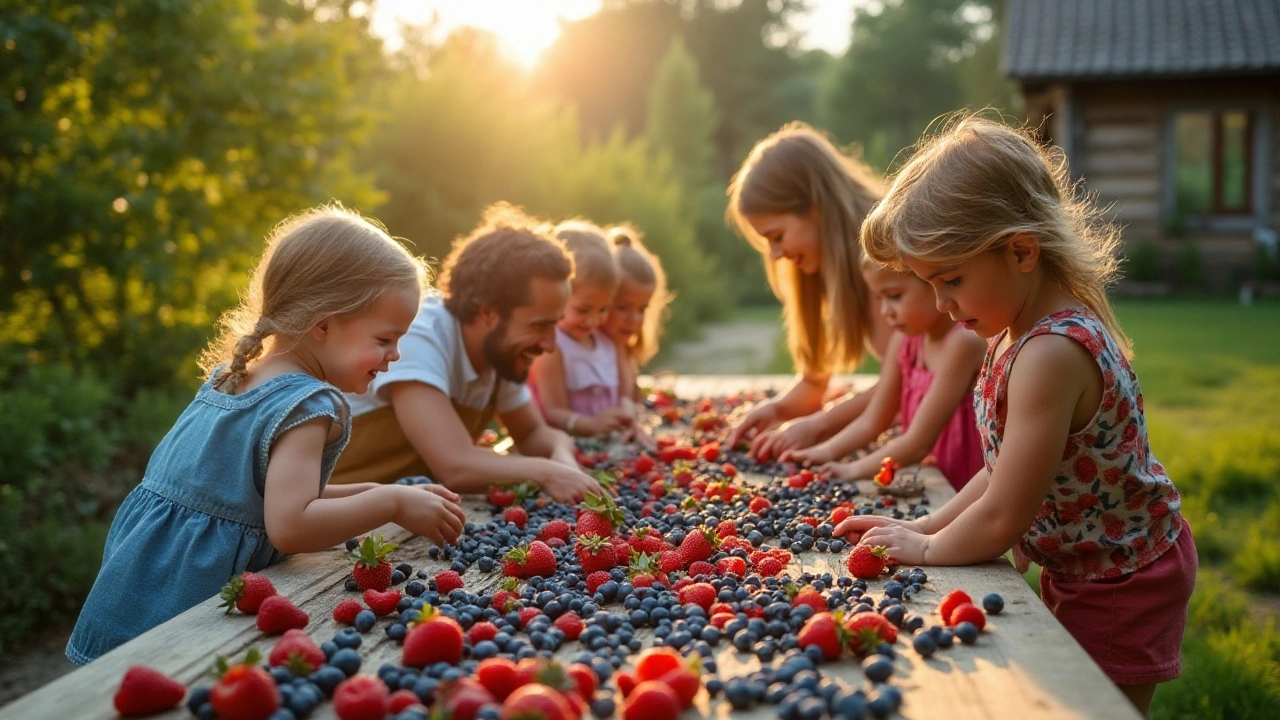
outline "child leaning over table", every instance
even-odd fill
[[[243,302],[224,316],[222,333],[201,358],[210,375],[152,455],[141,484],[128,495],[115,516],[106,541],[102,565],[67,646],[66,654],[76,664],[86,663],[217,594],[230,577],[278,563],[286,554],[324,550],[391,521],[438,543],[455,541],[462,531],[464,517],[456,495],[440,486],[360,484],[329,486],[327,480],[351,432],[348,406],[340,391],[362,392],[377,374],[398,358],[397,343],[415,317],[424,276],[423,265],[378,227],[357,214],[334,208],[318,208],[289,219],[276,228]]]
[[[900,272],[863,256],[862,273],[872,293],[879,298],[881,314],[895,330],[866,410],[846,428],[822,443],[808,448],[784,452],[779,460],[807,463],[831,477],[848,480],[873,477],[885,457],[906,464],[916,464],[932,453],[939,469],[957,491],[983,466],[982,451],[972,404],[974,381],[984,356],[985,342],[937,308],[930,285],[910,272]],[[837,459],[871,444],[901,416],[902,434],[857,460],[843,463]]]
[[[1032,560],[1043,566],[1040,595],[1050,610],[1143,714],[1147,712],[1157,684],[1180,675],[1180,646],[1198,563],[1191,530],[1180,512],[1180,495],[1149,448],[1140,387],[1127,357],[1127,344],[1104,290],[1117,271],[1118,231],[1104,224],[1088,201],[1075,196],[1061,152],[1047,150],[1020,132],[971,117],[926,144],[899,173],[886,197],[869,216],[860,235],[865,252],[878,261],[907,267],[932,285],[940,308],[989,341],[976,406],[986,465],[952,500],[931,515],[911,522],[858,516],[838,525],[835,534],[861,533],[860,544],[885,546],[892,557],[905,564],[960,565],[992,560],[1012,547],[1020,571]]]

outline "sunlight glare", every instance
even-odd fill
[[[561,21],[579,20],[599,10],[600,0],[382,0],[374,5],[373,29],[394,44],[398,22],[414,25],[429,24],[433,18],[437,21],[434,39],[441,40],[457,27],[469,26],[493,33],[498,39],[502,53],[528,70],[534,67],[541,55],[559,37]]]

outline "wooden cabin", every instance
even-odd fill
[[[1275,253],[1276,230],[1280,228],[1280,0],[1006,0],[1002,68],[1020,86],[1029,122],[1066,152],[1072,171],[1125,228],[1126,250],[1132,254],[1140,245],[1155,258],[1165,280],[1199,252],[1208,285],[1224,289],[1259,280],[1265,252]]]

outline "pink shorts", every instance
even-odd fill
[[[1180,534],[1174,545],[1155,561],[1136,571],[1117,578],[1089,581],[1063,581],[1044,571],[1040,580],[1042,601],[1113,682],[1122,685],[1140,685],[1164,682],[1179,677],[1181,670],[1181,644],[1198,563],[1194,541],[1189,525],[1183,520]]]

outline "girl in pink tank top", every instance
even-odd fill
[[[634,417],[619,405],[618,349],[601,328],[608,315],[620,280],[618,267],[601,228],[583,221],[570,221],[557,226],[555,235],[564,242],[574,258],[574,275],[564,317],[556,326],[556,351],[535,358],[530,377],[530,386],[549,424],[575,436],[590,436],[629,430],[634,424]]]
[[[1141,714],[1146,714],[1157,685],[1180,673],[1180,646],[1197,567],[1194,539],[1180,511],[1180,495],[1149,446],[1140,387],[1128,357],[1129,347],[1105,292],[1118,273],[1119,236],[1086,197],[1077,195],[1061,154],[1016,130],[971,116],[928,141],[900,171],[890,191],[862,225],[863,251],[878,261],[906,267],[932,285],[938,307],[990,342],[979,379],[976,410],[985,457],[984,469],[950,501],[927,517],[909,521],[860,517],[841,522],[833,534],[857,537],[860,544],[882,547],[902,565],[965,565],[993,560],[1012,548],[1020,570],[1032,559],[1041,565],[1041,599]]]
[[[812,448],[785,453],[781,459],[807,463],[832,477],[847,480],[873,477],[886,456],[905,466],[932,458],[954,488],[961,489],[982,466],[982,453],[972,399],[974,383],[986,347],[981,338],[963,329],[936,308],[930,286],[911,273],[902,273],[863,258],[862,271],[871,291],[880,299],[880,311],[894,330],[877,385],[864,413],[842,431]],[[842,456],[866,446],[892,427],[897,417],[901,418],[902,434],[851,463],[836,460]]]

